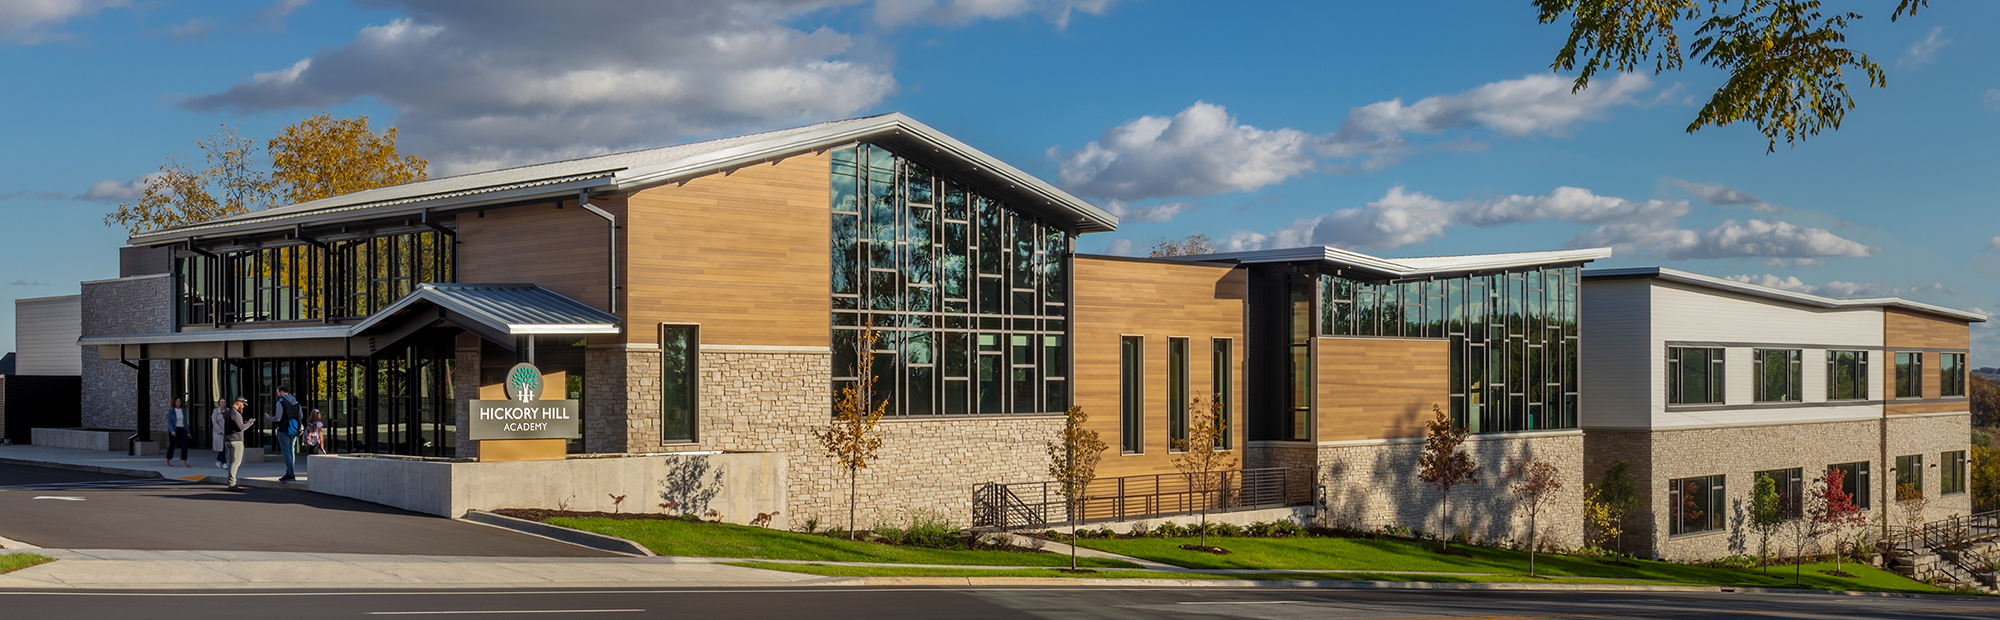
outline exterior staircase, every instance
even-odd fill
[[[1886,567],[1895,572],[1914,579],[1970,586],[1990,592],[2000,592],[2000,573],[1992,570],[1996,561],[2000,561],[2000,511],[1990,511],[1967,516],[1954,516],[1915,527],[1891,530],[1887,545],[1894,553],[1887,558]]]

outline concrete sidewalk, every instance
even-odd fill
[[[453,589],[547,587],[736,587],[859,584],[861,580],[752,569],[683,558],[510,558],[312,553],[32,549],[57,561],[0,575],[0,591],[19,589],[188,590],[297,589]]]
[[[227,471],[215,467],[215,451],[200,449],[189,450],[190,467],[172,466],[167,466],[163,455],[133,456],[121,452],[86,450],[25,445],[0,445],[0,463],[38,466],[132,476],[183,479],[201,475],[206,481],[221,484],[226,482]],[[239,469],[239,485],[266,488],[308,489],[306,464],[310,459],[304,459],[295,467],[297,481],[281,482],[277,479],[284,475],[284,463],[273,455],[270,462],[245,462]]]

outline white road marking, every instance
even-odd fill
[[[368,612],[369,615],[436,615],[459,614],[531,614],[554,613],[621,613],[644,612],[644,609],[589,609],[587,610],[464,610],[442,611],[386,611]]]
[[[80,497],[56,496],[37,496],[32,499],[39,500],[48,499],[70,501],[85,501],[85,499]]]

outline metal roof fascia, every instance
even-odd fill
[[[541,197],[573,197],[577,190],[612,185],[613,170],[587,173],[591,177],[544,185],[532,185],[497,191],[474,189],[449,192],[445,198],[414,197],[374,203],[362,203],[291,215],[274,216],[269,218],[213,225],[209,227],[199,224],[189,227],[129,237],[128,244],[134,246],[156,246],[187,241],[201,237],[219,237],[287,229],[297,225],[310,225],[370,219],[401,212],[418,212],[425,208],[465,209],[488,204],[508,202]],[[505,184],[516,186],[535,181]]]
[[[547,334],[611,334],[620,333],[620,328],[615,324],[565,325],[510,324],[507,331],[511,334],[524,335]]]
[[[1612,279],[1645,278],[1659,279],[1702,287],[1828,309],[1852,309],[1876,307],[1893,307],[1940,315],[1970,322],[1986,322],[1988,317],[1976,313],[1893,297],[1878,298],[1839,299],[1779,289],[1662,267],[1591,270],[1586,279]]]
[[[149,344],[296,339],[337,339],[350,337],[350,326],[323,326],[323,327],[248,329],[229,329],[194,332],[173,332],[150,334],[135,334],[79,337],[77,344],[81,346],[112,346],[130,344]]]

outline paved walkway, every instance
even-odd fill
[[[800,584],[826,585],[861,581],[746,568],[683,558],[568,558],[516,557],[512,558],[259,552],[91,550],[40,549],[31,551],[59,561],[0,575],[0,589],[206,590],[277,589],[420,589],[559,587],[747,587]]]
[[[86,450],[25,445],[2,445],[0,449],[0,463],[7,463],[138,476],[159,476],[164,478],[183,479],[199,476],[209,482],[226,483],[226,470],[215,468],[215,451],[198,449],[188,451],[192,467],[180,467],[177,458],[174,466],[166,466],[164,455],[132,456],[122,452]],[[271,454],[268,462],[245,462],[239,469],[239,484],[258,487],[306,489],[307,471],[304,462],[295,467],[297,481],[282,484],[278,480],[284,473],[284,465],[279,456]]]

